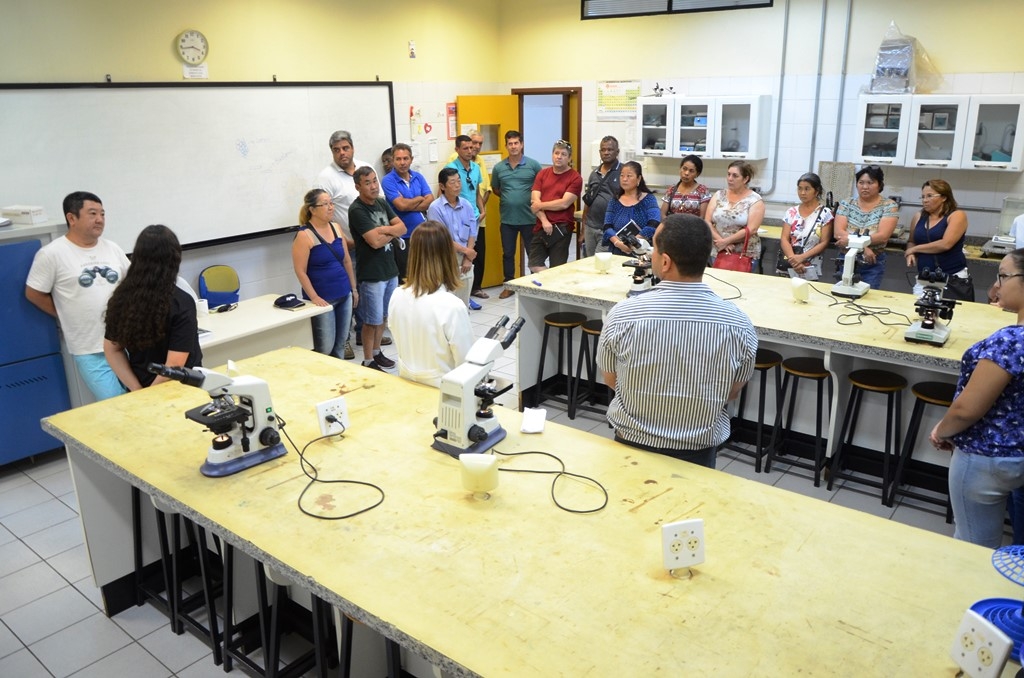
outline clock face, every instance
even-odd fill
[[[208,51],[208,43],[206,37],[200,32],[196,30],[187,30],[179,35],[176,42],[176,47],[179,55],[183,62],[194,65],[202,63],[206,58]]]

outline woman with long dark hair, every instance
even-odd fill
[[[632,220],[639,227],[641,236],[649,242],[653,239],[654,232],[661,221],[661,211],[656,198],[646,184],[642,172],[642,167],[638,162],[630,161],[621,166],[618,191],[616,198],[609,202],[605,217],[605,237],[602,245],[615,254],[631,255],[633,250],[615,235]]]
[[[466,304],[453,293],[461,284],[455,246],[448,228],[438,221],[428,220],[417,227],[410,236],[406,282],[392,294],[388,312],[391,331],[398,353],[399,374],[402,378],[438,387],[442,376],[463,362],[473,342],[473,333]]]
[[[141,232],[132,251],[131,263],[123,281],[114,291],[108,303],[105,318],[104,355],[121,383],[131,392],[167,379],[148,372],[148,365],[154,362],[176,367],[193,367],[201,364],[202,355],[198,340],[196,306],[193,297],[176,285],[181,258],[181,247],[175,234],[165,225],[149,225]]]

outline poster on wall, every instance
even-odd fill
[[[445,105],[446,108],[447,136],[449,140],[453,140],[457,135],[456,119],[457,115],[456,103],[450,102]]]
[[[623,120],[635,118],[636,112],[636,101],[640,94],[641,88],[641,81],[597,81],[597,118],[603,120]]]

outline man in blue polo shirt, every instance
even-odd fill
[[[392,160],[392,169],[382,178],[381,185],[386,199],[406,227],[406,234],[401,238],[407,242],[414,228],[425,221],[424,213],[434,199],[429,186],[423,175],[411,169],[413,158],[411,147],[403,143],[398,143],[393,147]],[[399,272],[399,281],[406,277],[407,247],[401,247],[395,250],[395,257]]]
[[[530,208],[533,182],[541,168],[539,162],[524,155],[523,137],[519,131],[509,130],[504,137],[509,156],[497,164],[492,173],[491,188],[500,201],[503,278],[506,282],[516,277],[514,261],[518,235],[528,253],[536,218]],[[515,294],[511,289],[504,289],[499,296],[503,300]]]

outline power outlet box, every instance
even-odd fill
[[[703,563],[705,560],[704,519],[690,519],[662,525],[662,539],[664,567],[669,570],[683,568]]]
[[[349,417],[347,408],[344,397],[339,396],[335,398],[318,403],[316,408],[317,412],[317,417],[322,435],[333,435],[341,433],[349,428]],[[327,421],[327,415],[333,415],[336,420],[341,423],[331,423]]]
[[[975,678],[996,678],[1001,674],[1012,648],[1012,640],[989,621],[969,608],[961,621],[950,650],[950,656],[966,675]]]

